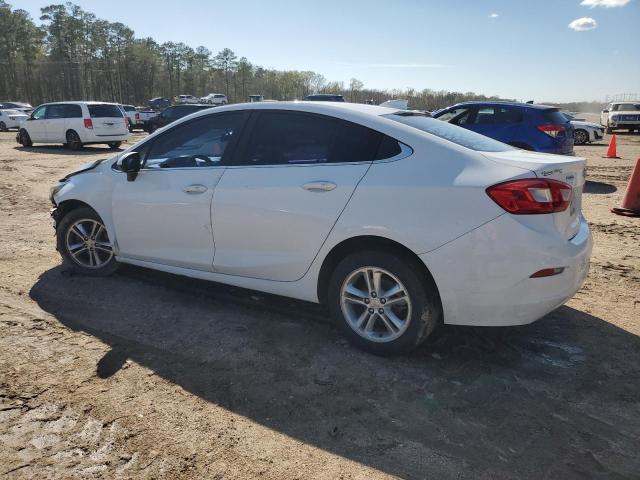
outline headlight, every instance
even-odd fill
[[[49,199],[54,206],[56,203],[54,199],[55,195],[62,189],[67,182],[60,182],[50,188],[50,192]]]

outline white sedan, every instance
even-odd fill
[[[30,116],[20,111],[8,109],[0,109],[0,131],[6,131],[12,128],[19,128],[22,121],[26,120]]]
[[[567,301],[581,286],[587,274],[592,244],[590,230],[581,212],[585,159],[522,151],[467,130],[417,113],[375,106],[324,102],[280,102],[235,105],[197,112],[171,124],[110,159],[89,164],[67,176],[51,190],[58,248],[66,265],[86,275],[107,275],[124,263],[326,304],[350,341],[376,354],[402,353],[419,346],[439,323],[486,326],[518,325],[533,322]]]
[[[592,122],[588,122],[581,119],[577,119],[572,115],[563,111],[562,114],[574,127],[574,145],[581,145],[602,140],[605,130],[603,126]]]

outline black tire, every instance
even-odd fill
[[[82,149],[83,145],[79,136],[74,130],[69,130],[66,134],[66,147],[72,150],[77,150]]]
[[[134,129],[132,125],[131,124],[128,128],[129,132],[132,133],[134,132]]]
[[[154,124],[148,126],[147,130],[149,134],[153,134],[157,128]]]
[[[5,132],[9,130],[8,129],[5,122],[1,121],[0,122],[0,130],[1,132]]]
[[[109,148],[114,149],[119,149],[122,143],[121,141],[117,141],[115,142],[109,142],[108,144]]]
[[[70,211],[59,222],[56,229],[57,245],[57,249],[61,255],[64,265],[81,274],[89,276],[108,276],[115,272],[118,268],[118,264],[113,254],[107,261],[108,254],[102,250],[98,251],[99,258],[104,261],[104,264],[91,267],[84,266],[89,263],[89,258],[91,254],[86,248],[81,248],[75,251],[75,258],[70,250],[69,245],[73,241],[82,242],[78,235],[69,231],[77,222],[85,220],[89,223],[91,221],[104,225],[100,217],[93,209],[86,207],[82,207]],[[109,240],[105,229],[104,234],[100,234],[97,240]],[[94,247],[94,256],[96,250]]]
[[[31,147],[33,144],[30,137],[28,133],[25,129],[21,129],[18,134],[19,138],[19,143],[23,145],[23,147]]]
[[[574,131],[574,145],[582,145],[588,143],[589,139],[589,135],[587,131],[583,129],[577,129],[575,130]]]
[[[425,278],[425,274],[411,258],[405,255],[385,252],[381,250],[370,250],[347,255],[336,267],[329,282],[327,301],[332,315],[349,341],[368,352],[378,355],[394,355],[407,353],[418,347],[433,331],[441,322],[442,310],[436,286],[430,278]],[[381,269],[392,274],[401,282],[410,300],[411,310],[405,310],[407,317],[406,326],[400,335],[396,338],[385,341],[377,341],[366,338],[352,327],[343,312],[341,298],[342,287],[355,272],[364,267]],[[365,310],[371,311],[382,305],[372,308],[356,305],[365,316]],[[378,304],[385,301],[382,297],[377,300]],[[383,322],[379,314],[376,322]],[[384,328],[384,323],[377,326]],[[373,302],[372,298],[367,299]]]

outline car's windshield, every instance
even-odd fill
[[[422,131],[439,137],[470,149],[478,151],[495,152],[514,150],[514,148],[506,144],[455,125],[421,114],[415,114],[398,113],[384,115],[384,117],[415,128]]]
[[[565,112],[561,112],[561,114],[567,121],[571,121],[574,120],[575,117]]]
[[[613,111],[640,111],[640,104],[624,103],[626,104],[622,104],[614,105]]]

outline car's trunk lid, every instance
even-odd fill
[[[122,135],[127,133],[127,131],[124,114],[122,112],[116,105],[110,104],[91,104],[88,107],[94,131],[97,136],[103,136]]]
[[[576,157],[569,157],[532,152],[521,150],[512,150],[500,152],[483,152],[484,156],[493,161],[504,164],[528,169],[537,177],[557,180],[573,186],[571,204],[565,211],[552,214],[555,227],[565,239],[570,239],[578,232],[580,223],[582,194],[585,181],[586,169],[586,162],[584,158]]]

